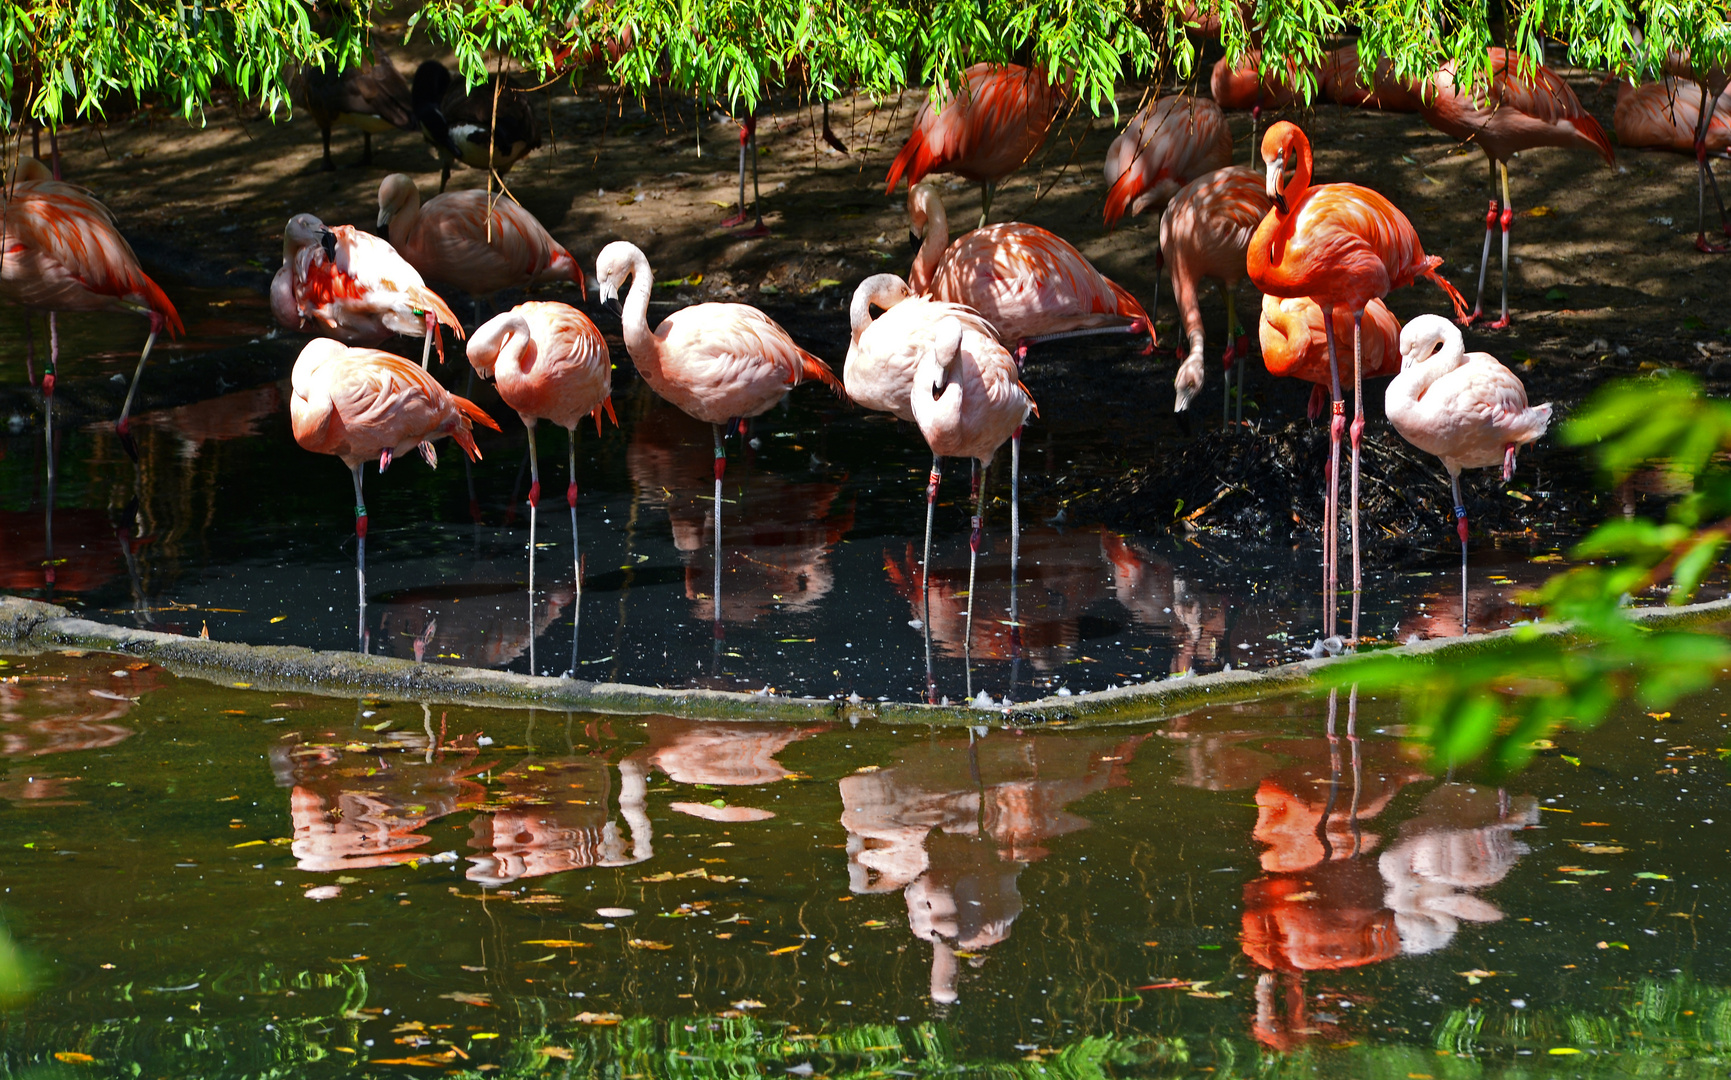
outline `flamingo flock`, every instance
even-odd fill
[[[1612,161],[1611,141],[1559,76],[1491,49],[1491,81],[1467,91],[1447,67],[1418,82],[1396,79],[1383,62],[1366,82],[1352,46],[1332,54],[1313,80],[1333,101],[1417,113],[1436,128],[1484,150],[1494,182],[1475,303],[1470,311],[1409,219],[1372,186],[1317,178],[1310,140],[1294,122],[1276,121],[1253,144],[1255,167],[1236,166],[1224,108],[1277,109],[1289,104],[1304,72],[1261,71],[1256,58],[1214,70],[1215,101],[1180,93],[1152,99],[1109,147],[1105,164],[1104,225],[1145,213],[1160,216],[1154,265],[1169,272],[1185,344],[1174,382],[1175,411],[1187,411],[1206,382],[1208,342],[1197,296],[1205,278],[1217,281],[1226,300],[1222,372],[1237,379],[1238,422],[1253,336],[1240,321],[1236,288],[1246,279],[1261,295],[1255,340],[1269,373],[1312,383],[1312,420],[1328,410],[1330,449],[1322,543],[1324,638],[1338,631],[1341,443],[1350,436],[1351,644],[1361,640],[1362,528],[1359,510],[1365,379],[1392,376],[1385,411],[1396,433],[1441,461],[1451,480],[1466,590],[1467,528],[1458,475],[1465,468],[1514,465],[1516,450],[1544,435],[1551,406],[1530,406],[1518,377],[1486,353],[1467,353],[1458,328],[1442,315],[1423,314],[1402,327],[1384,298],[1423,277],[1436,285],[1462,326],[1479,318],[1494,232],[1502,230],[1503,301],[1492,330],[1508,325],[1509,156],[1538,146],[1590,150]],[[1011,579],[1018,573],[1020,432],[1036,414],[1037,344],[1082,334],[1154,335],[1154,319],[1135,294],[1098,271],[1074,244],[1035,223],[989,221],[994,191],[1042,148],[1066,95],[1039,70],[1014,64],[974,64],[953,94],[927,102],[886,176],[886,195],[907,181],[906,218],[918,250],[906,276],[870,274],[853,291],[847,359],[838,371],[762,311],[743,303],[701,303],[649,322],[653,272],[643,249],[619,239],[600,247],[593,273],[601,304],[619,317],[626,354],[649,388],[712,432],[715,571],[709,603],[719,641],[726,441],[805,382],[823,383],[841,400],[915,424],[931,451],[922,581],[932,553],[932,517],[945,458],[967,458],[972,466],[968,632],[990,464],[1010,442]],[[435,440],[449,436],[471,460],[480,458],[474,427],[500,428],[478,405],[445,389],[429,369],[434,350],[445,361],[444,330],[463,341],[466,328],[433,286],[459,288],[476,302],[465,356],[529,429],[531,597],[541,488],[534,428],[543,419],[566,429],[574,588],[580,606],[584,560],[577,539],[578,425],[612,416],[612,361],[603,332],[578,305],[534,299],[481,321],[499,293],[558,282],[588,288],[577,257],[499,186],[422,196],[411,176],[393,172],[379,184],[376,235],[300,213],[288,219],[270,306],[284,328],[312,336],[293,367],[290,415],[299,445],[343,460],[354,482],[359,600],[366,603],[363,465],[417,450],[436,467]],[[50,316],[50,352],[41,389],[50,407],[59,358],[56,311],[133,310],[150,320],[139,372],[160,333],[182,331],[173,303],[145,274],[95,197],[27,160],[6,195],[0,295]],[[418,125],[445,161],[501,175],[540,142],[533,115],[507,80],[468,92],[434,61],[417,71],[410,89],[384,58],[340,75],[306,71],[296,85],[321,128],[328,167],[331,126]],[[1621,144],[1693,153],[1702,163],[1702,250],[1710,155],[1723,153],[1731,123],[1712,77],[1688,75],[1621,92],[1614,126]],[[982,184],[980,225],[953,237],[934,173]],[[397,336],[422,338],[420,365],[379,349]],[[136,375],[117,426],[126,439]],[[745,119],[741,145],[743,149],[755,141],[755,118]],[[930,651],[930,595],[922,622]]]

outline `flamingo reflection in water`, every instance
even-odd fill
[[[106,749],[127,740],[136,732],[118,722],[130,713],[140,696],[160,686],[159,669],[149,665],[116,668],[114,656],[97,656],[86,659],[34,658],[10,669],[14,673],[52,662],[54,679],[0,680],[0,758],[31,762],[56,754]],[[0,799],[44,805],[75,805],[70,786],[82,778],[77,776],[60,777],[46,773],[40,765],[32,765],[27,774],[0,779]]]
[[[673,544],[685,559],[685,592],[696,618],[718,611],[725,622],[746,623],[773,609],[796,612],[813,609],[835,586],[828,554],[854,526],[852,504],[837,505],[842,488],[825,481],[793,482],[774,472],[756,472],[729,492],[740,500],[737,533],[730,534],[724,554],[721,603],[714,606],[704,586],[713,580],[712,515],[713,452],[702,442],[709,426],[654,398],[633,428],[626,464],[642,498],[651,505],[662,505],[669,514]]]
[[[449,814],[482,806],[488,797],[483,786],[469,778],[498,764],[494,760],[478,761],[478,749],[463,739],[448,740],[412,731],[393,731],[381,736],[377,747],[351,751],[333,732],[322,735],[323,743],[295,741],[272,746],[270,755],[277,786],[289,788],[293,836],[291,848],[299,869],[311,872],[331,872],[399,865],[438,854],[424,849],[431,841],[426,827]]]
[[[516,598],[522,589],[514,583],[443,586],[406,590],[374,597],[372,602],[381,608],[378,637],[386,654],[416,660],[446,660],[473,667],[506,668],[529,652],[533,641],[567,616],[577,596],[574,582],[543,590],[532,611],[532,623],[526,625],[514,605],[505,605],[506,597]],[[508,579],[511,572],[501,570],[501,576]]]
[[[465,877],[488,888],[576,869],[625,866],[644,861],[652,855],[650,822],[645,811],[645,773],[640,769],[622,769],[617,808],[626,825],[623,832],[612,811],[612,767],[599,756],[531,757],[494,774],[489,810],[472,821],[471,862]]]
[[[1006,940],[1023,907],[1016,881],[1024,868],[1050,854],[1046,841],[1090,827],[1091,822],[1067,810],[1069,804],[1096,792],[1129,784],[1126,768],[1146,734],[1115,741],[1107,738],[1025,737],[994,733],[979,739],[931,741],[908,749],[897,763],[878,772],[852,775],[841,779],[842,825],[847,831],[849,888],[855,895],[904,891],[912,934],[934,946],[929,990],[935,1004],[959,1001],[959,953],[975,953]],[[968,956],[971,967],[983,965],[985,956]]]

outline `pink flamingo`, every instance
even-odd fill
[[[1160,225],[1160,255],[1171,273],[1174,295],[1190,348],[1175,377],[1175,412],[1186,411],[1205,380],[1205,335],[1197,294],[1203,277],[1219,280],[1227,309],[1227,343],[1222,369],[1229,374],[1236,364],[1238,376],[1238,418],[1242,420],[1243,373],[1249,356],[1247,336],[1235,313],[1235,287],[1246,271],[1246,254],[1253,233],[1273,203],[1266,193],[1266,179],[1250,168],[1228,167],[1206,174],[1181,189],[1162,214]],[[1232,394],[1229,388],[1223,394],[1223,423]]]
[[[1329,53],[1322,68],[1321,79],[1323,93],[1332,102],[1345,106],[1374,108],[1386,111],[1419,112],[1423,104],[1419,86],[1416,80],[1398,78],[1394,75],[1392,62],[1384,56],[1375,66],[1371,85],[1367,87],[1360,76],[1360,60],[1356,43],[1343,46]]]
[[[911,188],[932,172],[953,173],[982,184],[981,227],[988,221],[990,205],[997,184],[1020,168],[1043,144],[1061,100],[1061,92],[1051,86],[1043,74],[1020,65],[979,63],[965,69],[962,91],[940,102],[929,99],[917,114],[911,133],[886,175],[885,195],[892,194],[905,174]]]
[[[933,512],[944,456],[972,458],[975,508],[970,531],[969,603],[964,641],[965,654],[971,637],[972,607],[978,551],[982,537],[986,473],[993,457],[1006,440],[1012,441],[1012,478],[1019,476],[1019,433],[1028,415],[1037,411],[1032,397],[1018,379],[1018,365],[987,326],[963,316],[943,314],[932,329],[931,347],[924,350],[916,368],[909,399],[915,420],[934,455],[927,490],[927,517],[922,576],[929,583]],[[1011,511],[1013,583],[1019,542],[1019,500],[1013,487]],[[932,690],[929,595],[923,621],[926,638],[928,693]],[[971,665],[967,673],[967,692],[971,699]]]
[[[1139,112],[1113,141],[1107,151],[1104,173],[1108,189],[1103,216],[1110,231],[1126,212],[1137,215],[1163,209],[1179,189],[1203,175],[1231,164],[1232,138],[1220,106],[1208,99],[1182,94],[1158,98]]]
[[[1307,412],[1312,421],[1323,415],[1332,381],[1328,341],[1319,304],[1307,297],[1285,299],[1264,295],[1259,323],[1259,339],[1264,365],[1272,376],[1297,378],[1314,384]],[[1371,299],[1365,307],[1361,347],[1365,379],[1396,375],[1400,371],[1399,342],[1401,324],[1380,299]],[[1333,332],[1336,339],[1353,333],[1352,313],[1335,309]]]
[[[579,310],[558,302],[530,301],[497,316],[479,328],[469,342],[466,353],[472,367],[482,378],[495,378],[501,399],[519,414],[528,432],[531,474],[530,490],[529,591],[533,607],[537,517],[540,490],[536,436],[537,421],[545,418],[568,430],[569,478],[567,493],[573,536],[573,564],[576,595],[573,620],[580,624],[582,574],[577,526],[577,426],[586,417],[593,419],[599,436],[603,411],[618,424],[611,403],[611,362],[605,341],[591,320]],[[533,634],[529,646],[531,672],[535,671]]]
[[[1610,164],[1615,160],[1610,142],[1596,120],[1588,114],[1563,78],[1544,66],[1536,66],[1530,76],[1518,68],[1515,54],[1493,47],[1490,51],[1491,80],[1471,97],[1456,83],[1453,63],[1446,64],[1428,80],[1421,112],[1428,124],[1463,141],[1474,141],[1484,151],[1491,174],[1492,198],[1487,214],[1477,296],[1465,323],[1469,324],[1482,314],[1482,297],[1493,233],[1500,219],[1502,235],[1502,304],[1500,318],[1489,326],[1500,329],[1509,324],[1508,287],[1509,233],[1513,215],[1509,194],[1507,160],[1519,150],[1548,146],[1595,150]],[[1497,197],[1498,175],[1502,181],[1500,203]]]
[[[422,205],[414,180],[401,173],[386,176],[380,185],[378,227],[389,227],[390,242],[423,277],[458,287],[474,297],[490,297],[504,289],[560,280],[575,282],[581,294],[585,289],[584,274],[569,252],[551,237],[535,217],[514,200],[504,196],[492,197],[480,189],[439,194]]]
[[[869,276],[858,285],[850,305],[850,344],[844,364],[843,383],[850,400],[869,410],[888,413],[910,422],[914,420],[909,399],[910,386],[923,349],[930,347],[929,335],[915,336],[909,317],[916,309],[937,307],[940,303],[913,297],[905,280],[888,273]],[[886,313],[874,320],[870,312],[874,305]],[[888,313],[907,306],[897,319],[889,320]],[[945,309],[966,310],[954,305],[942,305]]]
[[[1344,183],[1311,186],[1312,156],[1309,140],[1295,124],[1283,121],[1272,125],[1263,139],[1262,155],[1267,166],[1267,191],[1275,205],[1254,234],[1247,256],[1247,275],[1262,293],[1278,297],[1309,297],[1321,305],[1328,348],[1332,398],[1331,457],[1324,545],[1325,636],[1333,636],[1336,619],[1339,454],[1345,420],[1333,326],[1333,309],[1343,307],[1354,315],[1355,417],[1352,428],[1352,552],[1353,572],[1352,639],[1357,640],[1361,585],[1358,477],[1362,431],[1363,313],[1369,301],[1426,276],[1446,292],[1459,315],[1465,316],[1464,297],[1435,270],[1443,260],[1425,254],[1412,224],[1386,198],[1371,189]],[[1284,166],[1290,161],[1295,167],[1293,178],[1282,182]]]
[[[427,371],[398,356],[374,349],[354,348],[327,338],[315,338],[302,349],[291,374],[290,420],[295,441],[306,450],[338,456],[350,469],[354,482],[357,547],[357,575],[361,616],[360,649],[366,651],[364,611],[366,600],[364,557],[368,520],[362,489],[362,465],[375,457],[382,473],[395,456],[417,448],[430,466],[437,468],[437,455],[430,441],[446,436],[453,438],[472,461],[482,457],[470,433],[475,422],[498,431],[498,424],[472,402],[447,392]]]
[[[1698,162],[1698,227],[1697,248],[1710,253],[1720,250],[1707,242],[1705,231],[1705,190],[1711,184],[1727,236],[1731,234],[1731,220],[1727,220],[1715,177],[1708,159],[1713,156],[1726,157],[1731,146],[1731,98],[1721,94],[1703,117],[1704,89],[1699,82],[1669,77],[1661,82],[1634,87],[1625,82],[1619,88],[1613,124],[1618,143],[1624,147],[1668,150],[1695,156]]]
[[[946,214],[936,187],[924,183],[913,186],[907,199],[911,230],[921,242],[908,279],[916,294],[970,307],[986,318],[1004,342],[1015,341],[1018,359],[1025,358],[1027,346],[1080,333],[1153,333],[1152,322],[1139,302],[1127,291],[1099,273],[1072,245],[1045,229],[1015,221],[972,230],[950,244]]]
[[[1731,245],[1715,245],[1708,242],[1705,235],[1705,192],[1710,186],[1721,214],[1722,230],[1727,237],[1731,237],[1731,221],[1726,218],[1725,205],[1707,159],[1712,117],[1726,107],[1726,91],[1731,85],[1731,67],[1697,65],[1687,50],[1668,54],[1665,66],[1666,74],[1694,82],[1703,101],[1712,101],[1716,104],[1712,111],[1698,110],[1694,147],[1698,168],[1698,232],[1696,248],[1704,253],[1724,253],[1731,250]]]
[[[1444,317],[1423,314],[1407,324],[1400,334],[1401,371],[1388,387],[1385,398],[1388,421],[1405,440],[1421,450],[1439,457],[1449,474],[1461,547],[1462,629],[1467,627],[1468,522],[1459,483],[1461,469],[1501,465],[1504,483],[1512,476],[1518,448],[1543,436],[1553,413],[1550,403],[1530,407],[1522,381],[1489,353],[1465,353],[1460,331]]]
[[[385,239],[345,226],[330,228],[312,214],[294,215],[284,228],[283,263],[273,278],[269,295],[274,316],[284,328],[313,331],[351,345],[377,346],[394,334],[424,338],[422,366],[427,367],[431,348],[437,342],[442,363],[445,355],[438,327],[442,322],[461,339],[464,331],[445,302],[425,285],[421,277]]]
[[[139,458],[128,422],[137,386],[158,335],[165,329],[173,335],[185,332],[181,319],[166,294],[142,269],[107,207],[82,187],[49,178],[47,167],[36,161],[33,167],[20,166],[0,218],[0,295],[25,307],[49,312],[50,355],[43,379],[45,425],[52,449],[52,400],[58,360],[57,312],[64,311],[124,311],[146,316],[150,329],[116,424],[117,435],[131,459]],[[53,481],[51,449],[49,484]]]
[[[1296,61],[1288,60],[1285,66],[1285,78],[1275,72],[1261,73],[1262,54],[1259,49],[1245,52],[1234,67],[1223,55],[1210,71],[1210,94],[1222,109],[1250,111],[1252,119],[1251,142],[1254,147],[1256,131],[1262,108],[1283,109],[1302,100],[1299,90],[1299,69]]]
[[[729,303],[702,303],[673,312],[651,332],[646,318],[654,278],[644,252],[629,242],[614,241],[602,249],[595,266],[601,302],[621,315],[626,348],[640,374],[654,391],[693,418],[711,424],[714,441],[714,619],[718,633],[721,623],[720,581],[722,484],[725,468],[724,428],[761,414],[780,402],[792,387],[808,379],[820,380],[846,399],[842,384],[822,360],[797,346],[783,328],[755,307]],[[619,291],[630,278],[630,291],[621,305]]]

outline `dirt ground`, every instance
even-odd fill
[[[915,91],[882,102],[846,98],[831,106],[831,124],[850,153],[834,152],[817,137],[817,110],[775,101],[759,114],[759,179],[770,237],[744,240],[719,227],[737,203],[738,126],[724,114],[669,93],[638,101],[595,87],[574,95],[568,87],[534,95],[547,127],[544,147],[509,174],[510,189],[586,267],[607,241],[631,239],[648,253],[667,305],[726,298],[760,304],[839,370],[847,342],[846,307],[853,285],[869,273],[908,268],[903,195],[885,196],[882,178],[923,97]],[[1721,392],[1731,378],[1731,261],[1694,252],[1695,163],[1682,155],[1620,150],[1613,168],[1587,153],[1539,149],[1510,165],[1515,205],[1510,292],[1516,322],[1506,332],[1468,332],[1468,347],[1493,351],[1525,378],[1531,397],[1570,409],[1606,379],[1664,369],[1691,370]],[[1308,386],[1281,384],[1252,364],[1246,428],[1218,433],[1222,299],[1212,288],[1202,300],[1211,336],[1209,382],[1187,421],[1173,418],[1174,314],[1168,301],[1158,317],[1161,349],[1150,357],[1113,342],[1035,355],[1026,377],[1042,407],[1037,440],[1079,448],[1069,463],[1029,477],[1025,494],[1071,520],[1151,528],[1201,529],[1283,542],[1315,526],[1326,429],[1303,418]],[[91,187],[112,207],[145,263],[165,284],[240,285],[262,292],[279,261],[282,223],[296,211],[372,229],[378,182],[388,171],[410,172],[429,196],[437,187],[438,163],[417,134],[376,135],[374,165],[358,168],[359,135],[337,130],[337,172],[321,172],[318,133],[308,118],[264,120],[253,109],[215,105],[200,128],[150,110],[111,123],[70,127],[60,137],[67,177]],[[1353,180],[1382,190],[1414,220],[1428,252],[1445,257],[1444,273],[1472,297],[1488,193],[1484,155],[1427,127],[1419,117],[1325,106],[1294,115],[1317,147],[1317,181]],[[993,219],[1033,221],[1062,235],[1147,304],[1154,298],[1154,217],[1103,231],[1101,163],[1115,124],[1076,113],[998,194]],[[1476,476],[1469,503],[1476,525],[1498,537],[1543,542],[1573,533],[1608,507],[1576,453],[1549,441],[1524,456],[1515,486]],[[1385,534],[1439,550],[1453,538],[1444,473],[1374,421],[1367,436],[1367,508]],[[1609,130],[1615,95],[1591,74],[1563,69],[1584,103]],[[187,367],[177,382],[147,381],[142,405],[182,404],[203,392]],[[1388,298],[1401,317],[1448,309],[1440,292],[1426,283]],[[945,191],[952,222],[978,216],[978,188],[953,180]],[[1251,160],[1249,115],[1230,114],[1241,163]],[[1127,86],[1119,100],[1126,121],[1146,88]],[[481,173],[458,170],[452,187],[482,186]],[[616,336],[618,320],[589,305],[602,330]],[[1379,418],[1381,385],[1373,384],[1367,408]],[[1240,286],[1241,310],[1256,311],[1249,285]],[[406,74],[422,55],[398,52]]]

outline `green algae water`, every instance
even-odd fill
[[[0,1077],[942,1077],[1720,1077],[1731,1067],[1731,937],[1726,936],[1729,708],[1712,692],[1669,714],[1624,713],[1589,735],[1565,734],[1503,787],[1431,774],[1402,752],[1395,706],[1349,696],[1199,712],[1160,724],[1070,732],[722,723],[341,700],[184,680],[120,655],[8,656],[0,688]]]

